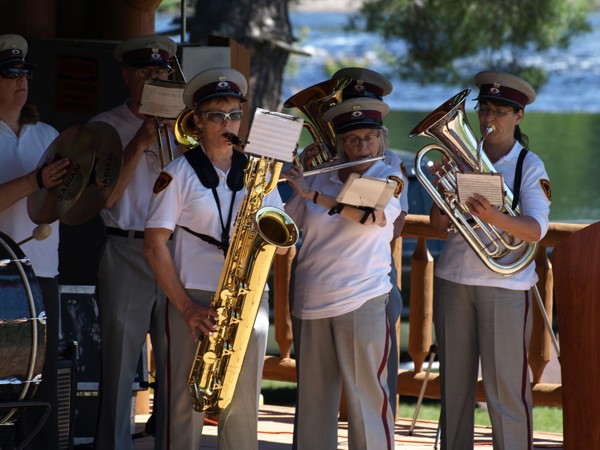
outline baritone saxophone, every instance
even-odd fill
[[[270,158],[250,155],[244,175],[246,191],[234,224],[234,229],[217,289],[211,300],[211,308],[219,314],[212,335],[203,335],[198,344],[188,379],[188,384],[192,397],[194,410],[215,414],[226,408],[230,404],[242,366],[265,286],[277,247],[287,248],[295,245],[298,238],[298,229],[292,219],[283,211],[277,208],[262,206],[264,196],[276,188],[283,163]],[[236,135],[229,135],[233,145],[241,141]]]

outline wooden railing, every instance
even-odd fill
[[[414,370],[398,370],[398,395],[418,396],[425,377],[423,366],[432,344],[433,288],[433,259],[427,248],[426,241],[430,239],[446,239],[446,233],[436,233],[430,225],[428,216],[408,215],[402,233],[402,237],[418,239],[412,258],[411,269],[411,277],[408,351],[414,363]],[[296,382],[295,362],[290,356],[292,341],[291,322],[289,316],[288,290],[291,262],[295,255],[295,250],[284,256],[276,256],[275,267],[274,305],[275,309],[275,338],[280,350],[280,356],[266,356],[263,374],[263,379]],[[543,383],[543,372],[551,357],[552,341],[544,322],[540,309],[536,306],[534,311],[532,337],[529,349],[529,363],[532,374],[533,403],[539,406],[562,406],[562,385]],[[581,224],[551,223],[547,234],[541,242],[536,259],[536,264],[539,277],[538,287],[548,318],[552,321],[553,299],[552,293],[553,281],[552,267],[547,257],[547,249],[553,247],[559,242],[587,225]],[[440,399],[439,376],[431,372],[425,393],[425,398]],[[401,264],[402,238],[393,242],[393,253],[398,256],[395,260]],[[478,401],[485,401],[481,380],[478,389]],[[399,277],[402,272],[398,266]]]

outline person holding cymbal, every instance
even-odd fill
[[[61,184],[70,162],[65,157],[37,168],[42,155],[58,135],[57,130],[39,120],[39,114],[33,106],[27,104],[29,85],[36,67],[25,59],[28,51],[28,43],[22,36],[14,34],[0,35],[0,230],[17,242],[27,240],[37,225],[29,217],[27,207],[27,195],[42,189],[49,189]],[[33,448],[58,448],[57,379],[59,303],[57,275],[58,271],[58,247],[59,243],[58,220],[50,224],[51,234],[44,240],[30,240],[22,245],[22,250],[29,258],[41,289],[46,317],[46,349],[41,381],[32,400],[48,402],[51,406],[51,412],[42,429],[31,441]],[[26,439],[42,417],[42,411],[35,408],[25,408],[17,423],[18,440]]]

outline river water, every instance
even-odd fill
[[[393,109],[428,111],[434,109],[442,102],[464,88],[473,88],[473,86],[419,85],[415,82],[408,82],[393,76],[385,62],[380,58],[378,49],[384,47],[395,54],[402,54],[404,47],[401,41],[383,43],[382,38],[372,33],[345,30],[351,14],[315,12],[292,12],[290,16],[296,35],[299,39],[297,46],[313,56],[292,56],[285,78],[283,97],[287,98],[297,91],[328,78],[322,66],[325,61],[334,59],[354,61],[390,76],[395,90],[385,99]],[[560,112],[600,112],[600,12],[594,12],[587,17],[594,31],[574,39],[568,50],[553,50],[543,54],[524,52],[524,62],[543,66],[548,72],[549,82],[539,90],[536,102],[527,108],[531,111]],[[470,61],[471,70],[465,73],[475,73],[483,68],[478,66],[477,61]]]
[[[530,137],[533,149],[544,161],[552,184],[553,200],[550,217],[554,221],[573,221],[592,222],[600,220],[600,186],[597,182],[597,169],[600,165],[600,55],[600,12],[594,12],[588,16],[593,32],[575,38],[568,51],[553,50],[542,55],[534,53],[524,54],[526,61],[542,64],[548,72],[549,82],[538,91],[537,101],[527,107],[528,114],[523,129]],[[348,61],[347,65],[362,65],[386,74],[393,81],[394,91],[384,99],[394,110],[402,112],[402,122],[389,124],[392,147],[414,151],[428,143],[423,138],[407,139],[408,132],[419,120],[462,89],[474,86],[420,85],[402,80],[389,73],[388,67],[379,56],[378,49],[384,46],[389,50],[401,53],[403,46],[402,42],[385,43],[376,34],[345,30],[351,14],[336,12],[315,12],[298,11],[289,13],[297,40],[296,46],[312,56],[292,55],[284,76],[283,101],[302,89],[329,78],[324,68],[326,62],[333,59]],[[156,26],[157,31],[165,30],[171,20],[157,15]],[[472,114],[473,99],[477,94],[473,91],[466,102],[467,109]],[[467,73],[474,73],[483,69],[473,60]]]
[[[394,84],[394,90],[386,99],[392,109],[415,111],[429,111],[436,108],[440,103],[464,88],[473,88],[473,86],[451,86],[438,84],[422,86],[415,82],[401,80],[392,73],[386,63],[380,56],[379,50],[383,48],[394,53],[403,53],[404,45],[401,41],[385,42],[378,34],[346,30],[352,13],[317,11],[290,11],[290,19],[297,39],[296,46],[310,56],[292,55],[284,77],[283,100],[305,88],[328,78],[323,65],[328,61],[350,61],[354,64],[361,65],[386,74]],[[525,62],[543,66],[548,71],[549,82],[540,89],[535,103],[527,108],[531,111],[558,112],[579,112],[600,113],[600,22],[600,11],[589,14],[588,19],[593,28],[592,32],[575,38],[567,51],[553,50],[543,54],[532,52],[524,52]],[[161,32],[169,28],[170,17],[156,14],[156,31]],[[483,69],[472,59],[465,68],[466,73],[474,73]],[[174,34],[173,39],[179,41],[180,37]]]

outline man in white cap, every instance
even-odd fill
[[[151,338],[156,371],[153,409],[155,449],[165,448],[164,431],[166,420],[165,397],[165,356],[164,318],[166,301],[143,255],[144,223],[154,183],[161,170],[155,118],[142,115],[139,108],[145,82],[151,78],[167,79],[172,71],[170,62],[176,51],[176,45],[169,37],[150,35],[130,39],[118,44],[114,51],[115,58],[122,64],[121,73],[129,92],[129,97],[123,104],[90,120],[107,122],[119,132],[123,147],[123,164],[118,184],[106,207],[100,212],[106,231],[106,239],[99,263],[98,282],[98,295],[101,341],[102,371],[98,425],[95,442],[95,449],[132,449],[131,410],[132,387],[139,358],[149,330]]]
[[[62,183],[69,161],[65,158],[37,168],[43,154],[58,134],[54,128],[39,121],[37,110],[31,106],[27,105],[29,82],[33,75],[35,66],[25,61],[29,45],[24,38],[15,34],[0,35],[0,230],[17,243],[31,236],[36,224],[30,220],[27,210],[27,195],[41,189],[49,189]],[[42,380],[32,400],[51,403],[50,415],[42,429],[31,443],[37,448],[58,447],[57,382],[56,377],[57,369],[59,305],[57,276],[58,272],[58,248],[59,242],[58,221],[50,224],[52,232],[45,240],[32,240],[22,245],[21,249],[30,259],[42,293],[46,317],[46,344],[42,374]],[[26,439],[42,417],[42,411],[38,408],[26,408],[19,419],[19,429],[22,433],[21,439]],[[27,373],[27,367],[15,367],[16,372]],[[12,364],[9,360],[1,364]]]
[[[531,288],[538,280],[534,261],[521,270],[509,275],[490,270],[459,233],[450,233],[435,268],[434,299],[434,320],[440,368],[440,380],[442,397],[441,434],[442,450],[473,448],[474,411],[476,400],[478,369],[480,364],[488,411],[491,419],[494,450],[533,449],[532,396],[528,370],[528,348],[531,335],[532,309]],[[469,213],[519,241],[536,242],[543,238],[548,229],[551,198],[550,183],[542,160],[528,149],[528,138],[520,130],[526,106],[534,101],[536,94],[532,86],[521,78],[505,72],[485,71],[474,76],[479,91],[477,109],[481,134],[492,129],[483,142],[483,151],[497,172],[504,176],[504,184],[513,194],[513,210],[519,207],[520,215],[505,214],[502,209],[492,205],[484,195],[476,194],[465,202]],[[430,214],[432,227],[441,233],[449,228],[449,218],[434,204]],[[440,167],[437,163],[431,170],[434,174]],[[480,235],[482,242],[486,243],[486,237]],[[509,254],[508,262],[516,257]]]
[[[210,308],[211,300],[218,286],[235,220],[244,196],[244,172],[247,161],[244,154],[234,149],[231,136],[238,136],[243,115],[242,103],[246,101],[247,82],[243,75],[234,69],[220,67],[199,72],[186,86],[183,97],[186,107],[195,111],[194,122],[201,131],[200,145],[165,167],[155,186],[146,224],[145,248],[148,261],[168,298],[169,380],[169,449],[200,449],[204,414],[194,410],[187,382],[200,335],[209,334],[214,327],[216,312]],[[218,423],[218,448],[222,450],[258,450],[257,426],[260,389],[268,329],[268,293],[265,289],[231,403],[220,412]],[[276,190],[263,198],[263,205],[284,208]],[[173,252],[168,251],[167,242],[173,236]]]

